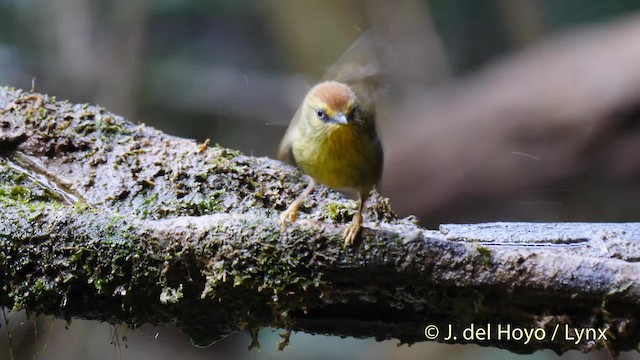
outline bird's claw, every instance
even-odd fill
[[[347,249],[346,248],[353,245],[356,238],[362,227],[362,217],[360,213],[356,213],[351,223],[348,225],[343,234],[344,243],[343,248]]]
[[[287,223],[291,223],[296,221],[298,212],[298,208],[294,206],[291,206],[285,210],[281,215],[280,217],[281,233],[284,233],[286,229]]]

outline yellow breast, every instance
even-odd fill
[[[298,166],[317,181],[329,187],[341,190],[370,190],[377,180],[376,169],[376,159],[374,146],[369,139],[358,132],[353,126],[334,125],[326,127],[322,132],[317,130],[305,132],[292,143],[292,151]]]

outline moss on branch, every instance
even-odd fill
[[[542,328],[549,333],[559,324],[580,328],[606,329],[607,340],[575,342],[559,339],[531,342],[496,340],[485,341],[458,339],[450,342],[472,342],[528,353],[545,347],[561,352],[571,349],[587,351],[604,347],[614,352],[635,348],[640,338],[636,316],[640,311],[640,272],[638,267],[640,231],[638,224],[512,224],[444,225],[437,231],[421,230],[412,219],[396,219],[385,199],[375,194],[369,202],[363,237],[354,249],[342,250],[341,229],[355,210],[353,202],[328,189],[318,191],[301,207],[301,218],[280,235],[278,223],[279,212],[305,187],[305,179],[291,167],[270,159],[249,157],[221,147],[201,149],[195,141],[173,137],[143,125],[135,125],[98,107],[58,102],[47,96],[0,87],[0,305],[68,319],[85,318],[137,326],[143,323],[175,323],[198,344],[206,344],[234,331],[254,331],[264,325],[317,333],[382,339],[395,338],[408,343],[427,340],[423,330],[429,323],[461,330],[473,323],[511,324],[515,328]]]

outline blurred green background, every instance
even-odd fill
[[[225,0],[89,1],[77,0],[0,0],[0,84],[29,90],[35,77],[35,90],[74,102],[99,104],[110,111],[177,136],[206,140],[253,155],[274,157],[279,140],[304,93],[362,32],[372,28],[393,33],[403,51],[421,53],[423,61],[406,69],[406,78],[419,78],[423,88],[436,88],[478,72],[496,59],[544,41],[556,33],[614,20],[640,10],[639,0],[407,0],[397,1]],[[23,313],[11,313],[12,348],[18,359],[125,359],[210,359],[221,358],[264,359],[387,359],[424,358],[550,359],[558,357],[547,350],[523,357],[501,350],[468,346],[427,343],[396,347],[396,343],[294,334],[289,349],[277,353],[278,330],[266,329],[261,332],[262,351],[246,351],[250,339],[244,334],[233,335],[206,349],[194,348],[185,336],[170,327],[145,327],[126,332],[127,341],[114,346],[112,326],[74,319],[70,324],[48,318],[26,318]],[[549,213],[542,212],[549,207],[536,207],[534,217],[524,212],[520,220],[574,220],[554,205]],[[449,211],[426,222],[429,226],[444,221],[489,220]],[[6,326],[0,327],[0,360],[9,356]],[[606,352],[585,355],[572,351],[562,358],[608,359]],[[506,212],[491,212],[494,221],[519,217]],[[392,203],[402,216],[408,213],[391,198]],[[625,221],[613,212],[604,220]],[[639,358],[630,352],[621,359]]]

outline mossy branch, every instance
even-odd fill
[[[546,347],[561,352],[572,348],[587,351],[603,347],[613,352],[636,348],[640,337],[636,317],[640,310],[640,224],[543,224],[503,223],[472,225],[444,225],[437,231],[423,230],[409,219],[397,220],[383,197],[373,195],[361,241],[355,248],[342,250],[341,229],[354,211],[354,203],[323,187],[306,202],[299,220],[280,235],[277,216],[304,187],[304,178],[292,168],[271,159],[248,157],[228,149],[202,147],[193,141],[169,136],[151,128],[132,124],[98,107],[57,102],[47,96],[0,88],[0,294],[0,305],[68,319],[76,317],[128,324],[171,323],[180,326],[196,343],[205,344],[235,331],[271,326],[314,333],[383,339],[396,338],[404,342],[426,341],[425,326],[434,324],[440,328],[439,342],[471,342],[529,353]],[[465,339],[463,332],[471,323],[524,329],[542,328],[548,336],[531,342],[497,337]],[[569,340],[564,334],[577,337],[573,329],[601,329],[607,339]],[[446,340],[448,325],[457,333],[457,339]],[[560,325],[564,335],[551,339],[551,334]]]

